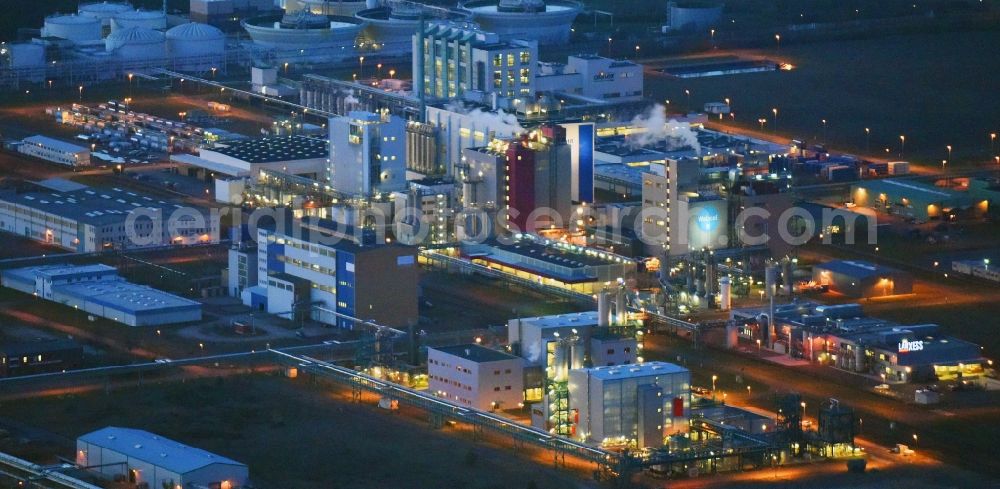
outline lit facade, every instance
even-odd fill
[[[329,120],[330,150],[329,180],[334,191],[344,195],[368,198],[381,194],[404,190],[406,186],[406,123],[399,117],[352,110],[348,117],[335,118]]]
[[[438,396],[481,410],[516,409],[522,405],[524,375],[522,358],[474,344],[428,348],[428,391]]]

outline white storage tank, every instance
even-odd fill
[[[167,24],[166,15],[160,11],[137,10],[120,13],[114,16],[111,21],[111,32],[115,32],[124,28],[131,27],[142,27],[150,29],[161,30],[166,28]]]
[[[106,51],[115,53],[120,59],[135,60],[147,60],[165,57],[165,41],[163,33],[150,29],[139,27],[129,27],[110,34],[105,40]]]
[[[102,34],[101,21],[95,18],[86,16],[71,14],[57,14],[45,18],[41,33],[43,37],[55,37],[79,42],[86,41],[99,40]]]
[[[166,32],[167,52],[172,61],[174,69],[186,71],[206,71],[221,64],[225,54],[225,34],[216,27],[205,24],[192,22],[173,27]]]
[[[91,3],[81,4],[78,9],[78,13],[82,16],[92,17],[98,19],[105,28],[111,26],[111,19],[116,15],[132,10],[132,6],[126,3],[117,3],[101,2],[99,3]]]

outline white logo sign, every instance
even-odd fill
[[[904,339],[898,343],[898,352],[903,353],[919,351],[923,350],[923,341],[917,340],[911,341]]]

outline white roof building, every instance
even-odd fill
[[[248,467],[240,462],[171,440],[143,430],[115,427],[107,427],[81,436],[77,440],[76,463],[84,467],[91,467],[93,471],[110,478],[120,475],[126,477],[129,482],[137,485],[145,483],[152,488],[168,487],[172,489],[185,489],[191,487],[217,487],[221,489],[235,489],[244,485],[248,478]]]

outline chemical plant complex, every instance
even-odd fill
[[[592,0],[193,0],[153,2],[57,2],[0,37],[0,409],[0,487],[214,489],[364,487],[883,487],[993,487],[998,472],[990,451],[1000,417],[996,326],[1000,142],[991,126],[967,154],[944,141],[946,160],[904,134],[871,141],[882,116],[860,111],[849,122],[780,103],[823,58],[808,52],[809,43],[865,39],[881,28],[907,34],[929,25],[946,32],[1000,22],[993,6],[935,8],[925,13],[816,17],[784,17],[767,8],[698,1],[621,3]],[[756,79],[770,83],[765,94],[742,89]],[[853,137],[829,134],[862,123]]]

